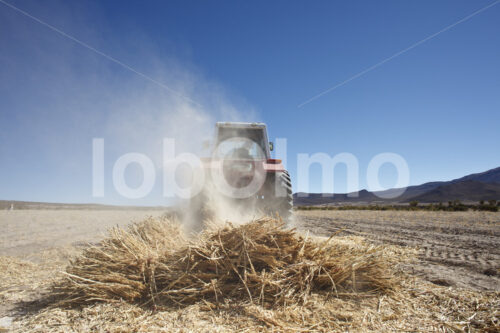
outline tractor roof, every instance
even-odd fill
[[[240,122],[217,122],[216,125],[217,128],[223,127],[224,128],[260,128],[264,129],[266,128],[266,124],[262,123],[258,123]]]

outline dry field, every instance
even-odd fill
[[[355,274],[345,276],[344,284],[353,286],[349,292],[339,289],[325,293],[314,292],[302,303],[281,304],[271,307],[244,298],[247,292],[239,292],[243,298],[225,301],[208,298],[193,303],[151,307],[123,299],[107,303],[91,303],[81,307],[53,307],[51,286],[66,277],[60,272],[65,271],[70,259],[78,255],[92,244],[98,244],[105,236],[105,231],[113,226],[124,226],[134,221],[141,221],[147,216],[160,216],[162,211],[136,211],[29,210],[25,211],[0,211],[0,225],[3,231],[0,237],[0,329],[9,328],[13,331],[51,332],[86,331],[123,332],[148,331],[182,332],[193,331],[245,332],[262,331],[439,331],[444,332],[477,331],[497,331],[500,327],[500,280],[498,275],[500,264],[500,213],[466,212],[296,211],[295,225],[305,235],[331,236],[334,232],[333,245],[353,253],[352,265],[344,264],[344,269],[352,270],[364,260],[382,258],[392,269],[394,287],[392,291],[365,293],[355,289]],[[90,280],[79,283],[78,277],[72,277],[83,296],[90,287],[99,289],[102,283]],[[159,277],[164,278],[170,269],[167,263]],[[214,244],[201,248],[206,251],[218,246],[217,237]],[[84,266],[69,272],[89,272]],[[183,292],[198,293],[186,286]],[[302,267],[310,265],[309,259],[301,263]],[[262,288],[273,288],[272,280],[270,285],[263,284]],[[268,276],[270,272],[262,271],[260,276]],[[100,253],[99,247],[92,253]],[[120,242],[126,249],[127,243]]]
[[[482,212],[430,212],[420,211],[416,212],[396,211],[316,211],[296,211],[298,227],[309,230],[318,235],[326,235],[342,230],[341,234],[361,236],[376,243],[392,244],[419,249],[418,261],[406,267],[409,272],[434,283],[446,286],[455,286],[481,290],[491,290],[500,291],[500,213]]]
[[[30,258],[38,255],[41,251],[45,250],[84,245],[87,242],[95,242],[104,236],[107,230],[114,226],[124,226],[133,221],[141,220],[148,215],[155,216],[162,215],[162,211],[130,211],[122,210],[110,211],[88,210],[20,210],[8,211],[0,211],[0,226],[2,230],[0,237],[0,255]]]

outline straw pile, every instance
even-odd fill
[[[471,331],[498,332],[500,328],[500,293],[437,286],[418,278],[394,272],[397,263],[412,257],[418,251],[393,245],[374,246],[357,236],[335,236],[328,240],[303,236],[292,230],[283,229],[280,221],[267,218],[240,226],[228,225],[208,230],[195,239],[185,239],[179,225],[171,219],[148,219],[125,229],[115,229],[97,245],[86,248],[66,269],[61,280],[51,289],[52,277],[58,279],[56,271],[64,268],[63,263],[51,264],[54,255],[39,263],[30,263],[14,258],[0,257],[0,300],[20,313],[9,328],[14,332],[175,332],[251,332],[414,331],[431,331],[448,332]]]
[[[132,224],[127,230],[117,227],[111,229],[108,237],[104,239],[97,245],[90,246],[84,250],[82,254],[71,261],[64,273],[66,279],[55,285],[54,292],[64,299],[60,302],[74,305],[102,301],[123,300],[132,302],[156,295],[155,284],[156,269],[166,257],[185,243],[180,225],[176,223],[170,223],[166,218],[160,219],[149,218],[142,222]]]
[[[161,305],[186,305],[202,301],[214,307],[229,300],[244,300],[265,306],[276,304],[305,304],[313,291],[336,296],[348,293],[386,293],[396,288],[397,284],[380,247],[372,246],[359,247],[335,241],[335,237],[319,242],[299,235],[296,231],[285,229],[282,221],[270,218],[263,218],[238,227],[228,223],[221,228],[212,228],[202,233],[195,241],[184,238],[179,224],[169,219],[149,219],[144,222],[132,225],[128,230],[116,228],[99,245],[88,248],[67,267],[65,280],[55,286],[64,304],[80,304],[101,301],[107,302],[124,301],[135,304],[156,306]]]

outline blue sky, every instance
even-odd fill
[[[115,193],[110,182],[113,163],[122,154],[133,151],[144,152],[154,160],[160,155],[162,137],[192,138],[193,146],[205,134],[205,124],[218,120],[253,120],[267,122],[271,138],[288,138],[288,167],[294,179],[297,153],[324,152],[333,156],[345,151],[358,157],[360,168],[360,187],[364,189],[367,164],[372,157],[382,152],[394,152],[404,157],[409,164],[411,184],[450,179],[499,166],[500,114],[500,3],[335,90],[301,107],[301,103],[490,4],[493,0],[385,1],[259,1],[255,2],[231,1],[121,1],[85,2],[9,0],[18,8],[202,104],[203,110],[187,111],[193,106],[150,81],[0,3],[0,199],[66,202],[96,202],[122,204],[162,204],[161,183],[144,199],[132,201],[121,198]],[[92,141],[94,137],[106,138],[106,193],[104,198],[92,198]],[[388,187],[396,183],[394,168],[385,165],[380,172],[381,184]],[[340,166],[335,169],[335,192],[345,192],[345,170]],[[321,192],[320,168],[312,166],[310,192]],[[177,127],[176,119],[195,118],[196,129]],[[131,185],[138,181],[140,172],[131,167]]]

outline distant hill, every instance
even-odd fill
[[[489,200],[491,199],[500,200],[500,167],[480,173],[471,174],[457,179],[449,181],[440,181],[430,182],[414,186],[409,186],[401,196],[393,199],[384,199],[379,197],[393,193],[400,189],[391,189],[383,191],[371,192],[364,190],[360,191],[358,198],[351,194],[329,194],[326,196],[321,193],[314,193],[307,195],[304,193],[298,193],[294,194],[294,205],[300,205],[348,204],[365,203],[403,203],[415,200],[421,202],[444,202],[453,200],[472,201]]]
[[[412,200],[429,203],[456,200],[466,201],[495,200],[500,199],[500,184],[496,183],[487,183],[470,180],[463,180],[465,181],[456,182],[438,187],[424,194],[412,198]]]
[[[485,183],[496,183],[500,184],[500,167],[493,169],[481,173],[471,174],[455,180],[452,180],[451,183],[453,183],[470,180],[477,181]]]
[[[340,205],[344,204],[397,203],[407,203],[413,199],[422,203],[443,202],[458,200],[465,201],[496,200],[500,200],[500,167],[483,172],[472,174],[456,179],[449,181],[436,181],[408,187],[402,195],[393,199],[384,199],[379,197],[391,193],[399,189],[391,189],[383,191],[373,192],[362,190],[355,197],[353,193],[332,194],[312,193],[308,194],[304,193],[296,193],[293,195],[294,199],[294,204],[298,206],[315,205],[336,204]],[[168,209],[168,207],[157,206],[153,207],[135,206],[120,206],[93,204],[68,204],[4,200],[0,200],[0,210],[8,209],[12,206],[16,209],[62,209],[117,210],[137,209],[146,210],[161,210]]]

